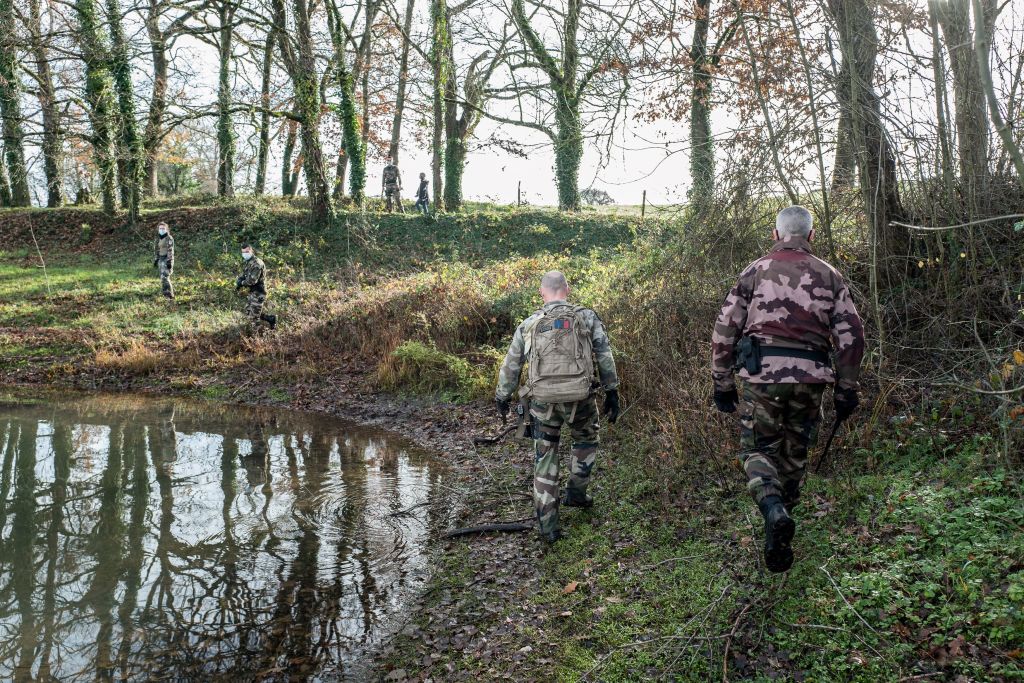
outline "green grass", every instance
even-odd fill
[[[724,660],[733,680],[892,681],[926,673],[977,680],[1024,677],[1020,646],[1024,641],[1024,488],[1005,469],[984,464],[992,452],[986,438],[967,441],[931,467],[888,451],[873,454],[892,463],[876,474],[855,470],[827,478],[811,477],[798,515],[797,563],[785,578],[766,573],[759,565],[761,534],[759,513],[745,493],[739,472],[724,490],[711,483],[667,494],[648,473],[647,448],[620,441],[601,455],[593,489],[599,505],[590,511],[562,510],[564,539],[537,560],[540,585],[499,602],[501,609],[477,625],[484,636],[501,639],[502,661],[454,652],[446,661],[485,679],[495,671],[564,681],[593,680],[611,681],[660,680],[701,681],[721,678]],[[464,545],[451,551],[431,590],[458,595],[454,620],[485,611],[485,600],[459,588],[490,570]],[[400,641],[393,665],[419,670],[409,662],[418,656],[415,640]],[[528,645],[549,662],[517,661],[512,655]],[[514,474],[505,470],[494,489],[514,485]],[[518,618],[523,613],[545,615],[540,621]],[[511,634],[501,625],[518,624]]]

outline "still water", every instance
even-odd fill
[[[328,680],[365,678],[370,650],[401,622],[404,604],[426,578],[425,545],[448,520],[440,464],[390,436],[315,415],[173,400],[159,400],[120,395],[49,398],[45,400],[0,400],[0,680]]]

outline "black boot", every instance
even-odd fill
[[[261,314],[261,319],[267,322],[271,330],[275,329],[276,327],[277,316],[272,314]]]
[[[793,553],[791,544],[795,531],[795,524],[783,504],[781,497],[773,495],[766,497],[760,501],[759,506],[765,521],[765,538],[764,555],[765,563],[769,571],[777,573],[787,571],[793,564]]]
[[[562,535],[560,529],[556,529],[547,533],[542,532],[541,537],[547,544],[551,545],[555,543],[560,540]]]
[[[589,508],[593,507],[594,503],[593,499],[589,494],[577,492],[567,488],[564,492],[561,501],[561,505],[568,507]]]

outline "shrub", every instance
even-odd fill
[[[147,348],[143,342],[134,339],[125,350],[120,351],[108,349],[101,349],[95,352],[95,364],[101,368],[131,375],[148,375],[161,365],[164,353]]]
[[[458,403],[488,396],[493,390],[497,365],[500,361],[500,355],[494,350],[484,354],[489,357],[491,373],[464,359],[416,341],[405,341],[379,364],[377,376],[382,387],[393,390],[400,388],[423,394],[439,394]]]

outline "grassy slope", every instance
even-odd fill
[[[915,674],[985,680],[1022,678],[1020,643],[1024,642],[1024,511],[1019,473],[994,459],[995,445],[968,422],[971,415],[923,406],[898,419],[846,436],[829,477],[811,477],[799,521],[799,565],[783,580],[760,569],[758,515],[742,491],[741,476],[727,465],[735,445],[731,427],[701,407],[678,406],[682,433],[704,430],[719,437],[705,446],[665,442],[662,422],[635,413],[613,432],[594,481],[597,509],[565,512],[566,539],[549,552],[522,536],[451,543],[412,627],[388,657],[387,668],[413,676],[549,679],[632,680],[669,677],[686,680],[729,678],[813,680],[894,680]],[[432,390],[464,401],[488,392],[493,362],[516,319],[531,309],[536,273],[554,265],[568,269],[583,301],[612,303],[632,296],[629,276],[664,237],[659,224],[599,213],[571,219],[540,211],[488,210],[429,223],[413,218],[344,217],[330,230],[309,231],[297,206],[254,203],[188,209],[176,205],[152,206],[142,236],[86,212],[0,214],[0,224],[17,223],[14,247],[0,255],[0,373],[11,379],[70,381],[85,372],[90,381],[165,384],[218,396],[229,370],[253,366],[271,375],[284,396],[297,372],[329,376],[338,355],[379,371],[379,381],[399,390]],[[230,293],[239,239],[256,239],[274,274],[274,303],[289,323],[277,335],[254,342],[237,337],[241,304]],[[490,462],[477,494],[481,500],[528,490],[530,457],[522,447],[506,446],[480,456]],[[157,296],[158,284],[149,263],[149,224],[170,216],[178,241],[178,304],[170,307]],[[528,517],[529,504],[518,496],[511,505],[477,505],[470,519]],[[24,222],[31,217],[48,265],[45,279]],[[641,362],[625,347],[620,354],[629,378]]]

